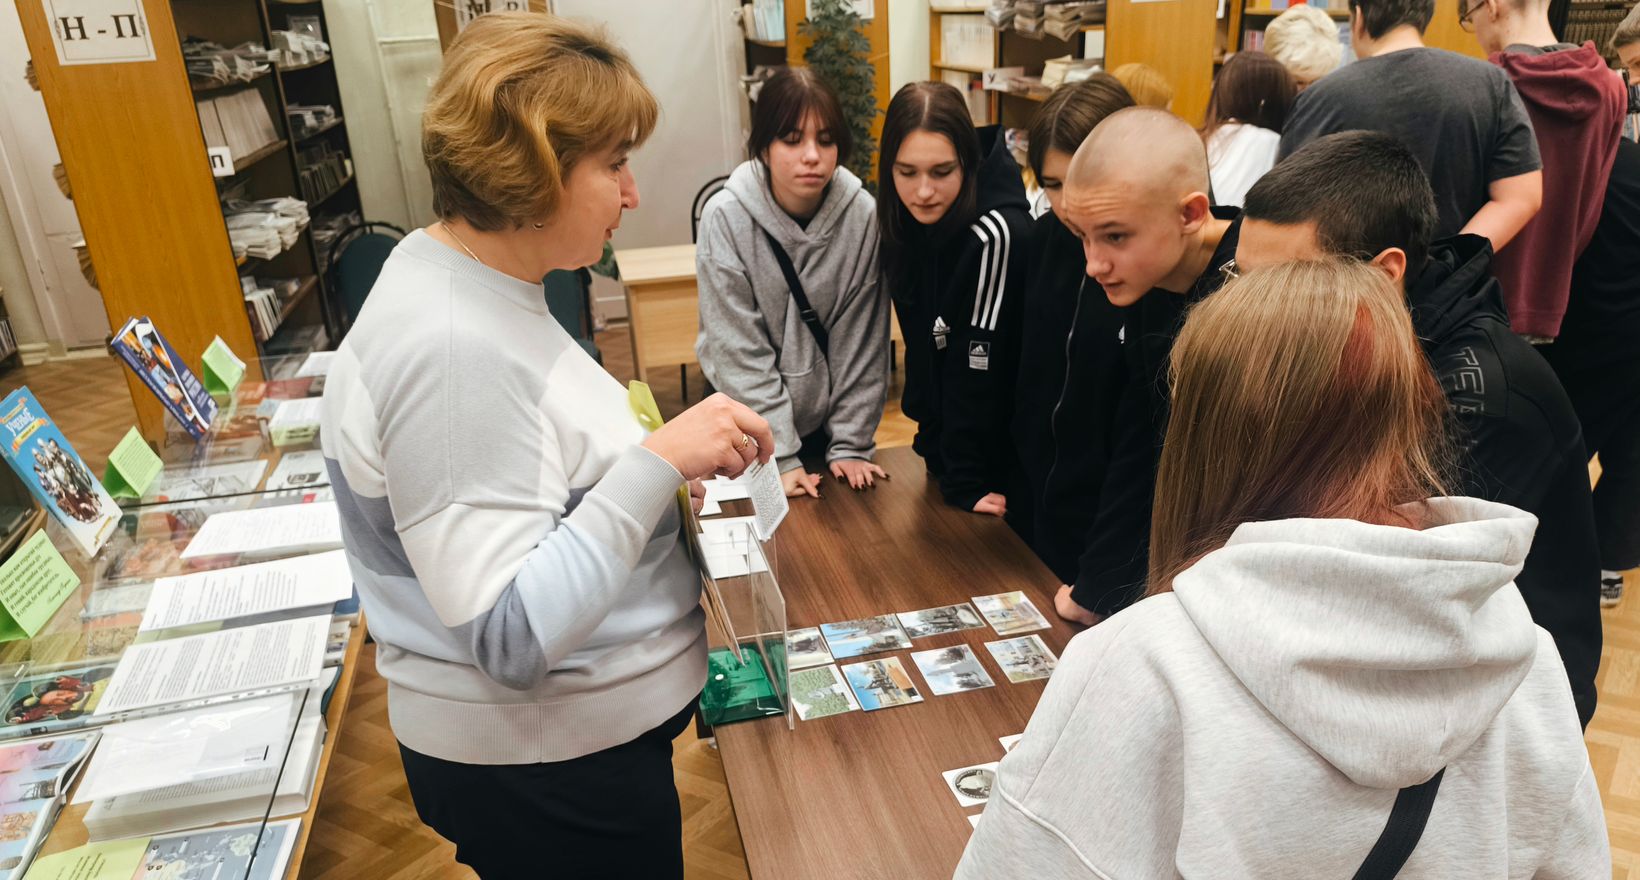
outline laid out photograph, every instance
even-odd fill
[[[0,853],[0,880],[1087,880],[1640,880],[1640,604],[1626,595],[1640,556],[1640,4],[1638,0],[17,0],[0,3]]]

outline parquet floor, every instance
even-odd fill
[[[316,826],[298,876],[306,880],[440,880],[475,876],[453,861],[453,848],[420,824],[411,806],[395,742],[386,721],[385,682],[375,674],[373,645],[363,652],[356,688],[322,798]],[[1631,573],[1628,599],[1620,608],[1605,612],[1605,646],[1599,681],[1600,707],[1585,739],[1600,784],[1613,848],[1613,880],[1640,880],[1640,578]],[[100,474],[105,456],[134,420],[120,366],[112,358],[95,358],[24,368],[0,377],[0,396],[21,384],[29,385],[93,468]],[[742,880],[748,874],[717,752],[695,738],[692,728],[675,740],[675,768],[683,818],[687,880]],[[631,374],[630,351],[624,329],[600,334],[599,343],[611,372],[624,379]],[[898,411],[896,387],[877,440],[884,446],[909,444],[912,426]],[[670,415],[684,408],[677,371],[662,370],[651,377],[662,410]],[[698,370],[690,370],[691,403],[704,385]]]

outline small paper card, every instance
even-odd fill
[[[207,392],[214,396],[230,395],[238,386],[245,376],[245,363],[235,355],[223,340],[218,335],[202,354],[203,380]]]
[[[114,498],[140,498],[146,493],[163,469],[163,462],[133,426],[109,455],[103,482],[106,488]]]
[[[26,540],[0,568],[0,624],[0,641],[9,641],[34,636],[82,582],[50,541],[45,532],[41,529]]]
[[[759,540],[763,542],[769,541],[789,511],[789,505],[777,467],[772,458],[767,462],[752,462],[746,474],[754,515],[753,526]]]

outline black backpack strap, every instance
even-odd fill
[[[791,259],[775,238],[765,230],[764,233],[799,311],[799,315],[814,337],[823,355],[829,359],[829,335],[807,298]]]
[[[1414,851],[1425,828],[1444,774],[1444,768],[1424,783],[1400,789],[1383,832],[1354,876],[1354,880],[1390,880],[1396,876]]]

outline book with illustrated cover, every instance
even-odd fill
[[[172,415],[194,439],[201,439],[206,435],[217,412],[217,405],[198,378],[147,317],[130,319],[114,336],[109,344],[110,349],[132,369]]]
[[[66,793],[85,764],[85,759],[98,739],[97,732],[85,732],[0,746],[0,816],[0,880],[16,880],[23,877],[36,852],[49,834],[63,805]]]
[[[300,818],[263,823],[259,822],[189,831],[152,838],[149,843],[140,878],[173,878],[177,880],[212,880],[219,877],[245,878],[249,880],[280,880],[285,877],[300,825]]]
[[[26,386],[13,392],[0,402],[0,453],[50,515],[60,523],[87,556],[93,556],[114,532],[122,513],[113,500]]]
[[[92,713],[101,699],[116,666],[115,660],[100,664],[84,664],[31,673],[13,682],[4,703],[5,713],[0,719],[0,738],[14,738],[67,731],[93,723]]]

